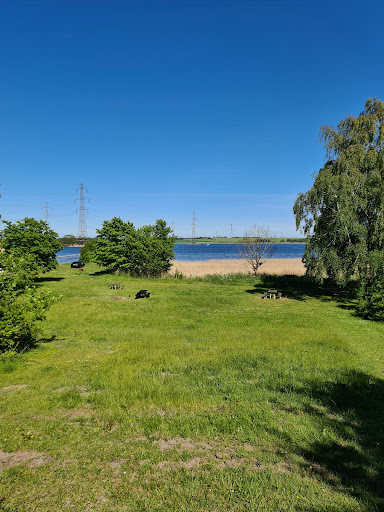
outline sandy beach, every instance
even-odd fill
[[[211,274],[248,273],[252,270],[248,262],[243,259],[212,259],[204,261],[173,261],[173,266],[170,273],[177,271],[188,277],[196,277]],[[274,258],[263,263],[259,270],[259,274],[290,275],[296,275],[300,276],[304,274],[305,269],[301,259],[286,259]]]

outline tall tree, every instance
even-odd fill
[[[130,222],[125,222],[121,219],[114,216],[111,220],[103,222],[102,228],[97,230],[96,245],[94,253],[94,261],[100,265],[108,267],[114,270],[122,270],[129,271],[131,267],[132,252],[134,252],[136,244],[136,231],[134,225]]]
[[[17,258],[25,256],[26,254],[30,255],[39,271],[46,272],[55,268],[57,264],[56,256],[56,252],[62,249],[62,245],[58,239],[58,234],[50,228],[46,222],[32,218],[25,218],[14,223],[7,221],[3,221],[5,227],[0,234],[0,244],[5,252],[12,255]]]
[[[119,218],[115,217],[108,221],[104,221],[101,229],[97,230],[97,235],[93,252],[92,260],[101,265],[115,270],[127,272],[132,275],[153,277],[158,276],[170,269],[171,265],[170,261],[174,256],[173,250],[175,239],[171,230],[164,220],[158,220],[154,226],[144,226],[136,229],[130,221],[125,222]]]
[[[144,274],[152,276],[160,275],[169,271],[171,267],[171,261],[174,257],[174,248],[175,238],[171,229],[163,219],[158,219],[155,225],[144,226],[137,231],[141,247],[141,261],[137,262],[138,268],[143,267]],[[143,265],[144,260],[145,264]]]
[[[354,274],[365,279],[377,268],[377,262],[384,247],[384,104],[379,100],[370,98],[365,104],[365,109],[358,117],[350,116],[340,122],[337,127],[323,126],[320,131],[320,137],[324,142],[327,160],[323,168],[316,174],[313,186],[305,193],[299,194],[293,208],[296,218],[297,229],[301,226],[307,238],[304,260],[308,274],[321,282],[326,275],[339,285],[345,285]]]

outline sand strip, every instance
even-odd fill
[[[171,273],[175,273],[176,270],[180,272],[187,277],[194,277],[203,276],[209,274],[220,274],[241,273],[248,274],[252,269],[245,259],[226,259],[224,260],[212,259],[203,261],[178,261],[174,260]],[[304,266],[300,258],[296,259],[285,259],[275,258],[267,261],[259,268],[259,274],[290,275],[295,275],[300,276],[304,274],[305,270]]]

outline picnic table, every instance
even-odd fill
[[[282,297],[282,292],[278,292],[278,290],[274,289],[269,289],[268,291],[264,292],[264,294],[263,298],[270,298],[276,299],[276,295],[278,299]]]
[[[120,282],[113,282],[108,285],[108,288],[113,289],[123,289],[125,285]]]

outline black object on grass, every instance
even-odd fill
[[[146,291],[148,290],[139,290],[141,291],[137,292],[135,297],[136,299],[141,298],[148,298],[150,295],[151,294]]]
[[[78,261],[76,261],[71,263],[71,268],[81,268],[85,266],[85,263]]]

